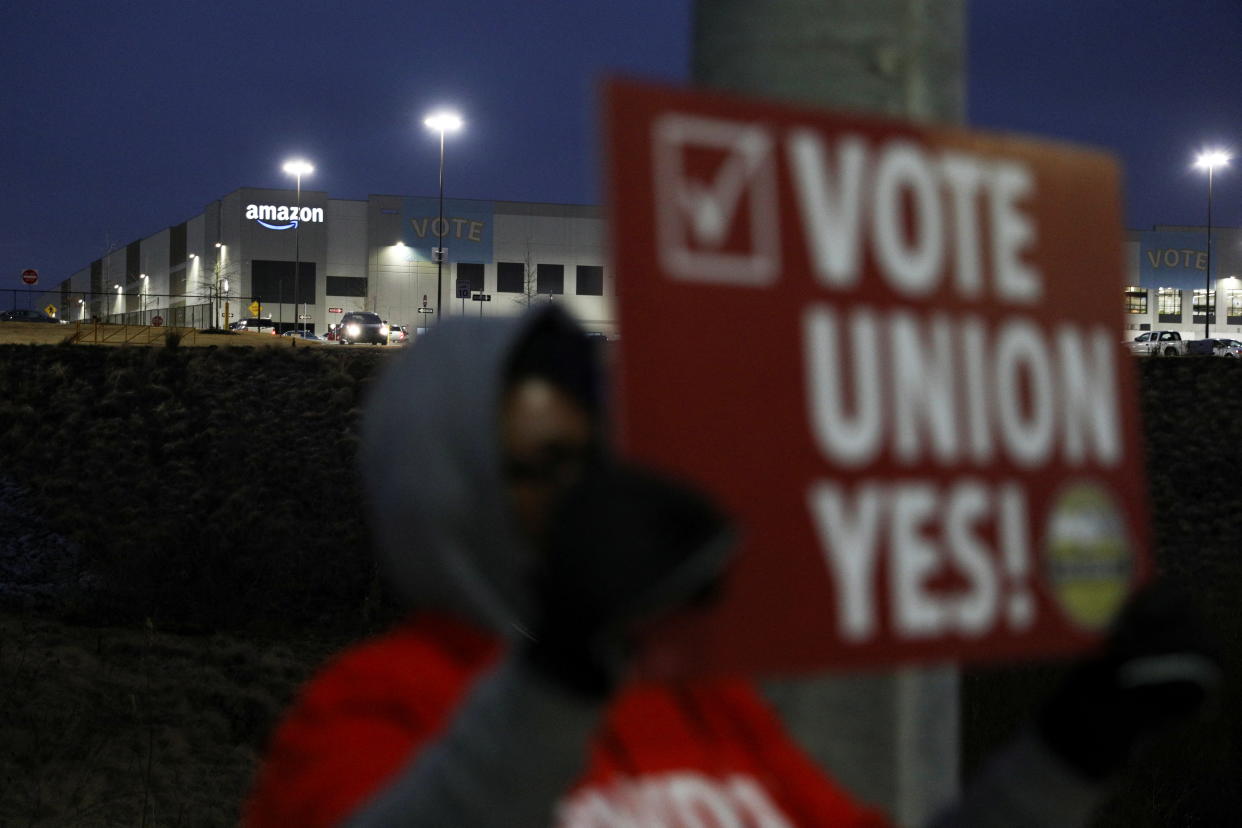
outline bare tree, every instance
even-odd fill
[[[533,259],[531,240],[529,234],[526,239],[525,248],[523,279],[523,291],[513,298],[513,301],[527,309],[537,303],[551,300],[551,294],[541,294],[538,290],[538,269]]]

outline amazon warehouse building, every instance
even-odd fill
[[[535,300],[561,302],[588,330],[617,334],[613,301],[615,282],[606,261],[603,213],[595,206],[456,199],[445,199],[441,223],[438,198],[372,195],[365,200],[332,199],[320,192],[277,189],[241,188],[207,205],[199,215],[107,254],[44,295],[63,318],[149,324],[157,315],[163,324],[203,328],[243,317],[269,317],[281,331],[300,325],[320,333],[347,311],[366,310],[415,331],[441,315],[513,315]],[[1206,322],[1214,336],[1242,339],[1242,229],[1213,227],[1210,257],[1205,227],[1158,226],[1149,231],[1128,231],[1123,245],[1126,277],[1119,334],[1129,340],[1144,330],[1175,329],[1186,338],[1202,338]],[[444,259],[436,262],[437,238],[442,229]],[[437,281],[443,281],[443,300],[437,301]]]
[[[241,188],[207,205],[199,215],[108,253],[45,294],[62,318],[119,323],[181,325],[203,328],[255,315],[273,320],[281,331],[300,326],[321,333],[348,311],[373,311],[392,324],[405,324],[412,333],[440,315],[514,315],[532,302],[555,301],[579,319],[587,330],[614,334],[613,279],[606,266],[602,213],[596,206],[444,199],[442,216],[438,198],[373,195],[364,200],[332,199],[322,192],[273,189]],[[443,282],[443,301],[437,301],[437,282]]]

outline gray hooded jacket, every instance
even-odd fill
[[[520,317],[497,320],[453,319],[410,346],[377,379],[363,424],[362,458],[373,527],[388,575],[410,607],[448,611],[513,640],[531,626],[534,606],[528,585],[532,556],[506,500],[501,473],[499,412],[508,366],[517,347],[539,326],[554,325],[582,333],[558,308],[546,306]],[[534,674],[519,658],[510,657],[481,680],[464,702],[447,734],[415,757],[390,786],[365,804],[348,824],[355,826],[549,826],[556,801],[581,771],[591,735],[603,711],[603,704],[581,700]]]

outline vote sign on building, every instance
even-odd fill
[[[668,625],[648,646],[648,667],[660,672],[778,671],[942,660],[981,660],[1068,652],[1094,641],[1149,568],[1144,472],[1138,438],[1134,371],[1120,345],[1122,250],[1118,168],[1103,154],[1041,142],[812,110],[621,81],[608,87],[608,169],[621,335],[618,354],[619,433],[626,454],[708,488],[737,520],[741,545],[721,600],[710,612]]]

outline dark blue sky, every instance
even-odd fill
[[[369,2],[319,4],[287,1],[199,3],[8,0],[0,10],[0,183],[0,288],[18,286],[22,268],[39,268],[42,287],[57,283],[105,251],[200,213],[204,204],[240,186],[292,186],[279,167],[291,155],[302,154],[318,167],[303,186],[348,199],[375,193],[434,194],[438,143],[420,122],[440,102],[453,103],[469,123],[448,145],[448,194],[465,197],[566,202],[598,201],[596,83],[611,71],[682,83],[688,76],[691,0],[628,0],[620,4],[573,0],[457,0],[451,3]],[[1128,226],[1205,221],[1206,181],[1191,166],[1195,150],[1212,143],[1242,149],[1242,0],[976,0],[969,9],[968,118],[972,125],[1059,138],[1113,149],[1126,167]],[[1242,159],[1215,179],[1214,224],[1242,225]]]

